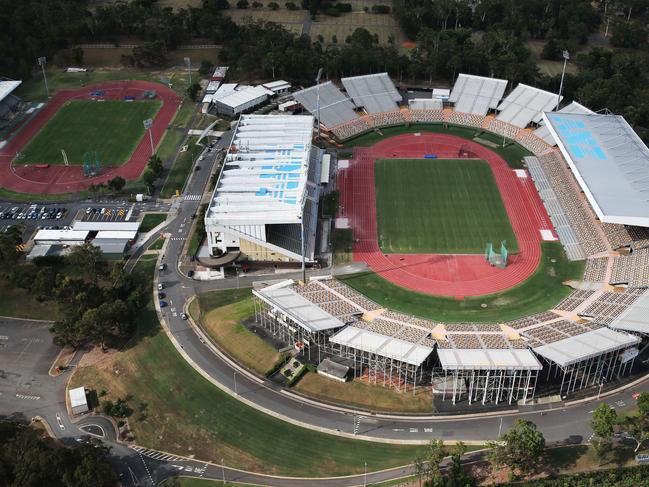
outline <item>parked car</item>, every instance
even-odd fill
[[[167,268],[167,264],[165,263],[161,263],[158,268],[160,270],[158,271],[163,271]]]
[[[166,296],[167,295],[163,292],[158,292],[157,294],[159,299],[164,299]]]
[[[159,291],[164,289],[164,283],[158,283],[157,288]]]
[[[186,313],[182,313],[181,312],[180,317],[182,320],[186,320],[188,319],[188,315]]]
[[[187,276],[188,274],[188,277],[192,278],[194,274],[194,271],[193,270],[189,270]]]
[[[165,301],[161,300],[159,303],[161,308],[163,308],[167,306],[169,304]]]

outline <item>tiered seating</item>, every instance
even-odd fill
[[[406,323],[429,329],[433,329],[438,323],[432,321],[419,318],[390,310],[388,310],[381,315],[386,318],[387,318],[404,323]]]
[[[649,229],[641,227],[637,227],[606,223],[602,223],[602,228],[613,249],[616,249],[625,246],[631,246],[637,249],[649,246]]]
[[[403,326],[395,336],[397,338],[414,343],[418,343],[425,337],[429,336],[430,334],[429,332],[408,326]]]
[[[551,324],[539,326],[535,328],[529,329],[522,332],[523,335],[543,344],[552,343],[566,338],[570,336],[578,335],[587,331],[584,327],[580,327],[574,323],[564,320]]]
[[[482,128],[485,118],[483,115],[468,113],[456,112],[454,111],[449,114],[448,121],[449,123],[466,126],[472,126],[478,128]]]
[[[443,110],[409,110],[410,117],[410,121],[414,123],[426,123],[443,122]]]
[[[373,126],[378,128],[383,127],[388,127],[398,125],[403,125],[405,121],[404,115],[399,111],[393,111],[391,112],[387,112],[371,114],[368,116]]]
[[[355,307],[346,302],[342,301],[335,301],[331,302],[319,303],[317,305],[322,309],[331,315],[338,318],[342,321],[346,321],[345,318],[359,314],[359,310]]]
[[[340,140],[345,140],[368,131],[372,128],[368,121],[363,118],[358,118],[347,122],[340,124],[336,126],[331,129],[332,133]]]
[[[622,293],[610,292],[604,293],[594,302],[583,311],[582,315],[594,318],[593,322],[601,324],[610,324],[617,317],[625,311],[627,307],[633,304],[644,291],[643,289],[633,289]]]
[[[584,276],[583,280],[591,282],[604,282],[605,279],[607,266],[608,262],[608,258],[604,257],[599,258],[595,258],[587,259],[585,269]]]
[[[503,335],[497,334],[481,334],[477,335],[482,341],[486,349],[509,349],[509,342]]]
[[[480,323],[476,324],[468,323],[452,323],[443,325],[448,332],[501,332],[502,330],[498,324],[488,323]]]
[[[378,319],[374,319],[368,329],[370,331],[391,337],[397,337],[398,332],[404,327],[400,324],[389,321]]]
[[[486,128],[490,131],[498,134],[502,135],[511,139],[515,139],[519,132],[523,129],[497,119],[492,119]]]
[[[372,311],[383,308],[381,306],[367,298],[355,290],[340,281],[333,279],[318,281],[326,286],[334,290],[360,307],[367,311]]]
[[[572,293],[554,308],[558,310],[569,311],[567,312],[573,311],[577,308],[587,299],[595,292],[593,291],[587,291],[579,290]]]
[[[506,325],[518,330],[556,319],[560,316],[550,311],[546,311],[538,314],[528,316],[523,318],[505,323]]]
[[[448,334],[447,337],[454,347],[458,349],[482,349],[483,346],[476,334]]]
[[[612,284],[628,283],[630,287],[638,287],[649,286],[649,249],[645,249],[636,251],[627,256],[618,256],[614,258],[613,269],[611,280]]]
[[[517,138],[517,142],[524,147],[536,155],[540,155],[552,149],[544,140],[538,137],[532,132],[527,131],[523,131],[518,134]]]
[[[590,210],[577,193],[572,180],[563,167],[564,163],[559,153],[554,150],[537,157],[540,164],[551,185],[558,200],[586,255],[596,254],[608,250],[595,228],[595,223]]]

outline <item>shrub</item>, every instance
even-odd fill
[[[349,3],[343,3],[339,2],[335,4],[335,8],[342,13],[347,13],[352,11],[352,5]]]
[[[275,363],[266,373],[266,377],[270,377],[276,373],[290,358],[288,355],[281,355],[280,357]]]
[[[372,6],[372,13],[379,14],[389,14],[391,10],[389,6],[385,5],[379,5],[381,4]]]
[[[300,7],[298,5],[293,2],[288,2],[286,4],[286,8],[289,10],[293,10],[291,11],[298,10]]]
[[[237,8],[242,9],[246,9],[249,7],[249,3],[248,0],[238,0],[236,4]]]
[[[324,10],[325,15],[333,17],[338,17],[341,15],[340,11],[333,7],[330,7]]]
[[[270,2],[268,5],[268,7],[272,10],[278,10],[279,8],[279,4],[276,2]]]
[[[263,7],[263,4],[260,2],[256,0],[252,2],[252,8],[254,9],[258,9]]]

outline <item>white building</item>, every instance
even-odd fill
[[[210,255],[216,258],[228,253],[240,252],[242,258],[256,261],[297,262],[301,260],[303,239],[306,259],[312,262],[314,255],[320,171],[322,150],[311,146],[314,118],[310,116],[260,115],[243,115],[240,119],[205,217],[205,222]]]
[[[79,388],[70,389],[69,391],[70,405],[73,415],[81,414],[89,411],[86,395],[84,387],[77,387]]]
[[[274,93],[262,86],[254,86],[239,90],[236,90],[220,98],[213,98],[217,113],[234,116],[260,105],[267,101]]]
[[[281,80],[274,81],[262,84],[263,87],[271,91],[276,95],[280,95],[283,94],[288,93],[292,85],[286,81]]]
[[[87,239],[90,231],[82,230],[39,230],[34,237],[34,241],[35,245],[82,245]]]

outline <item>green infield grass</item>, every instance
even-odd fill
[[[582,278],[584,269],[584,261],[568,261],[560,242],[542,242],[542,259],[534,274],[522,283],[501,293],[476,297],[468,297],[460,301],[450,297],[433,296],[408,290],[392,283],[371,272],[338,277],[343,281],[376,302],[388,308],[421,317],[443,322],[481,322],[500,323],[550,309],[557,304],[573,290],[562,283],[568,280],[577,280]]]
[[[504,240],[511,254],[517,252],[517,243],[491,169],[487,163],[481,160],[449,159],[384,159],[376,162],[375,169],[376,204],[379,245],[384,253],[438,253],[471,254],[483,253],[488,242],[499,248],[499,243]]]
[[[40,164],[63,165],[64,161],[61,150],[65,150],[70,165],[83,165],[84,153],[97,150],[102,166],[109,167],[123,165],[131,155],[144,134],[143,120],[154,117],[162,105],[160,101],[139,101],[129,102],[110,100],[101,102],[86,100],[72,100],[61,107],[24,149],[16,162],[22,164]]]

